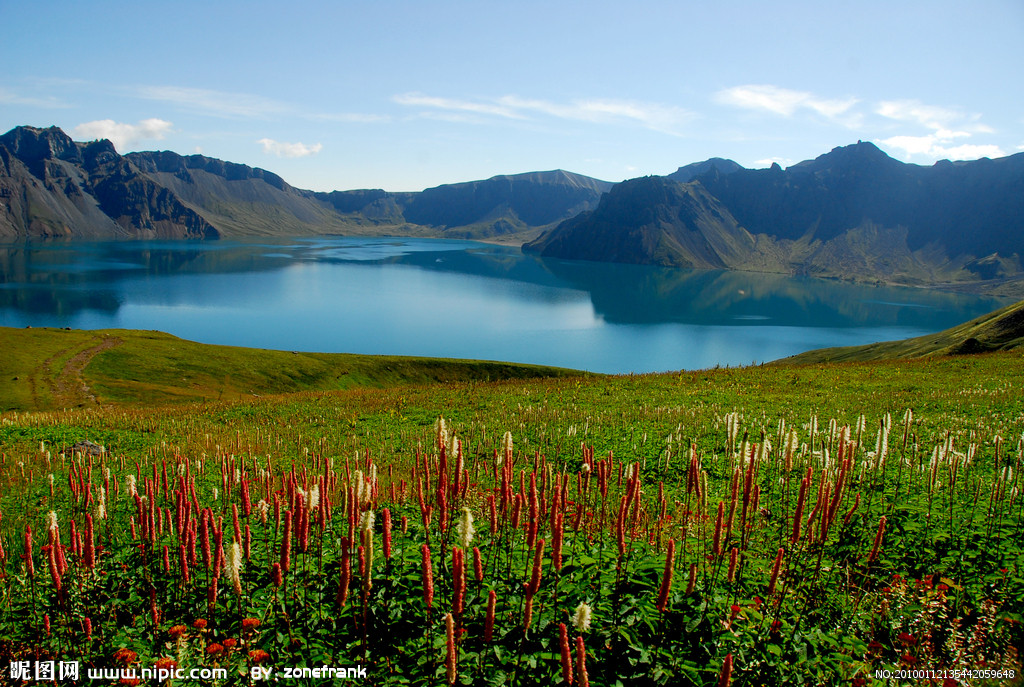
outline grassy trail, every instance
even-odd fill
[[[83,372],[96,355],[122,344],[122,340],[115,337],[104,335],[99,337],[99,343],[83,350],[80,350],[67,360],[60,371],[52,380],[52,395],[56,405],[65,407],[85,405],[98,402],[96,397],[83,377]]]
[[[80,407],[96,400],[83,376],[83,371],[96,355],[121,343],[119,339],[105,335],[96,335],[85,332],[71,332],[64,330],[24,330],[16,342],[8,338],[5,358],[4,381],[9,383],[25,380],[25,385],[14,385],[16,393],[3,394],[13,408],[30,401],[25,406],[38,409],[50,407]]]

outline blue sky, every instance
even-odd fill
[[[61,127],[77,140],[111,137],[120,152],[161,149],[207,155],[272,170],[296,187],[318,190],[373,188],[401,191],[510,173],[561,168],[611,181],[673,171],[681,165],[719,155],[749,167],[794,163],[859,140],[870,140],[901,161],[919,163],[1009,155],[1024,151],[1024,3],[1019,0],[810,2],[551,2],[411,2],[347,0],[332,2],[96,2],[0,0],[4,28],[0,51],[0,132],[21,124]]]

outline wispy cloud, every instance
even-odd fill
[[[898,121],[915,123],[927,128],[939,130],[949,128],[953,123],[964,119],[964,114],[954,109],[927,105],[914,100],[904,100],[900,101],[883,101],[876,107],[875,112],[883,117]]]
[[[602,123],[632,123],[663,133],[680,134],[684,124],[693,119],[694,114],[682,108],[653,103],[622,100],[598,99],[575,100],[568,103],[553,103],[548,101],[523,99],[513,96],[505,96],[498,101],[504,105],[522,111],[532,111],[563,119]]]
[[[963,134],[959,132],[941,131],[934,134],[919,136],[895,136],[877,141],[882,145],[904,151],[907,155],[924,157],[933,160],[945,159],[956,160],[964,160],[977,159],[983,157],[1002,157],[1008,154],[995,144],[972,144],[948,145]]]
[[[321,143],[310,145],[299,142],[291,143],[276,141],[268,138],[264,138],[257,141],[263,148],[265,153],[276,155],[278,157],[295,158],[306,157],[318,154],[323,148]]]
[[[160,140],[173,130],[172,122],[157,118],[150,118],[134,124],[119,122],[109,119],[93,121],[80,124],[72,129],[72,137],[81,140],[109,139],[118,151],[124,152],[138,143],[145,140]]]
[[[430,109],[423,115],[436,116],[438,111],[451,115],[471,115],[480,118],[494,117],[513,120],[530,120],[542,117],[597,123],[635,125],[664,133],[681,135],[685,124],[693,118],[694,114],[682,108],[638,101],[602,99],[580,99],[567,102],[558,102],[508,95],[497,98],[472,100],[447,98],[414,93],[395,95],[393,101],[402,105]],[[463,117],[456,117],[457,121],[470,121]]]
[[[143,86],[131,89],[131,94],[139,98],[167,103],[192,112],[228,119],[271,119],[288,116],[311,120],[347,123],[369,123],[389,121],[390,117],[385,115],[337,112],[313,112],[308,109],[300,108],[293,104],[254,94],[164,85],[160,86]]]
[[[0,87],[0,104],[7,105],[14,105],[36,107],[50,109],[62,109],[71,107],[67,103],[53,96],[35,97],[16,92]]]
[[[872,106],[861,105],[861,100],[855,97],[834,99],[824,98],[809,92],[782,88],[774,85],[759,84],[738,86],[717,91],[713,98],[720,104],[751,110],[766,112],[787,118],[796,117],[802,113],[811,113],[846,128],[863,129],[870,125],[895,134],[895,127],[914,127],[918,130],[875,140],[881,145],[901,151],[906,157],[920,157],[936,160],[944,158],[957,159],[971,159],[985,156],[994,157],[1005,155],[1000,146],[969,141],[974,136],[994,133],[992,129],[982,123],[980,115],[966,113],[958,109],[929,105],[913,100],[882,101]]]
[[[318,114],[311,114],[307,117],[312,120],[345,123],[378,123],[391,121],[391,117],[386,115],[359,113],[322,113]]]
[[[185,109],[225,118],[264,118],[292,111],[291,105],[260,96],[244,93],[236,93],[194,88],[171,86],[143,86],[135,89],[135,95],[144,99],[173,104]]]
[[[853,97],[834,99],[823,98],[808,92],[793,90],[767,84],[754,84],[737,86],[720,90],[715,94],[714,99],[721,104],[748,109],[765,111],[786,117],[790,117],[803,110],[808,110],[828,119],[852,128],[859,126],[862,120],[860,115],[851,111],[860,100]]]
[[[407,93],[394,96],[393,101],[401,105],[485,115],[514,119],[523,119],[523,116],[512,109],[493,102],[483,102],[431,96],[419,93]]]
[[[883,101],[875,108],[875,113],[887,119],[920,127],[931,131],[922,135],[898,135],[878,140],[881,144],[904,151],[908,156],[922,156],[933,160],[944,159],[974,159],[982,157],[999,157],[1007,155],[999,146],[992,144],[961,143],[953,146],[957,140],[970,138],[977,134],[993,133],[992,129],[980,122],[981,115],[965,113],[956,109],[924,104],[914,100]]]

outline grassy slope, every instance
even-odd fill
[[[909,339],[858,346],[830,348],[810,351],[777,362],[792,364],[904,359],[955,354],[970,354],[1013,349],[1024,346],[1024,300],[1015,304],[938,333]]]
[[[193,401],[228,400],[282,393],[466,381],[481,381],[572,375],[580,373],[564,369],[496,362],[406,357],[287,352],[200,344],[158,332],[119,330],[80,331],[76,330],[0,328],[0,348],[6,352],[0,361],[0,410],[38,410],[108,403],[146,405]]]
[[[470,439],[474,450],[492,451],[491,440],[511,428],[520,450],[577,460],[581,441],[594,446],[599,455],[610,450],[625,460],[654,460],[665,447],[665,436],[678,432],[679,451],[695,440],[701,452],[722,453],[723,415],[739,411],[756,442],[759,427],[773,437],[779,418],[798,428],[816,415],[824,426],[830,417],[848,425],[864,414],[872,426],[887,411],[897,420],[911,407],[922,424],[917,428],[926,449],[952,426],[963,432],[984,420],[987,435],[1019,436],[1024,414],[1024,355],[1018,350],[979,355],[900,361],[736,368],[667,374],[543,378],[484,382],[474,381],[321,391],[150,408],[137,404],[47,414],[0,424],[0,444],[10,450],[23,441],[28,448],[44,441],[59,448],[86,438],[124,452],[145,451],[162,443],[189,445],[198,440],[229,444],[267,441],[262,428],[274,427],[285,443],[275,450],[300,454],[308,442],[322,436],[339,455],[368,446],[389,455],[397,446],[416,446],[441,414]]]
[[[580,467],[581,443],[593,446],[598,457],[613,451],[618,465],[639,460],[645,467],[644,496],[650,503],[663,480],[668,496],[680,506],[685,494],[685,467],[693,441],[707,471],[711,505],[727,499],[732,462],[725,456],[726,429],[722,417],[733,410],[742,414],[741,427],[756,442],[764,435],[776,445],[775,429],[781,417],[807,441],[807,421],[817,415],[821,442],[833,417],[841,425],[855,423],[859,413],[867,416],[866,448],[871,446],[883,413],[893,413],[894,435],[890,445],[894,455],[904,455],[897,438],[902,410],[913,407],[915,416],[909,463],[926,466],[932,447],[952,436],[961,452],[972,441],[981,446],[976,470],[961,488],[965,512],[977,483],[984,510],[989,483],[980,480],[992,463],[992,436],[1007,437],[1006,455],[1012,459],[1019,453],[1012,448],[1024,422],[1024,357],[1019,350],[988,354],[921,360],[793,366],[770,366],[665,374],[450,383],[397,388],[363,388],[162,407],[103,407],[60,412],[0,416],[0,447],[6,455],[5,489],[0,489],[4,537],[11,559],[17,561],[18,536],[28,522],[41,533],[50,504],[45,491],[45,472],[57,470],[58,486],[64,483],[60,451],[85,438],[109,448],[113,470],[134,472],[184,456],[198,469],[200,456],[210,468],[198,473],[207,483],[199,489],[205,504],[212,485],[220,484],[218,466],[230,453],[240,457],[239,465],[270,466],[286,475],[290,466],[311,467],[310,455],[327,455],[340,475],[352,456],[370,456],[381,467],[382,480],[395,465],[395,479],[407,479],[414,455],[431,445],[434,419],[442,413],[464,442],[474,476],[499,446],[504,430],[513,432],[519,468],[528,472],[541,455],[572,473]],[[1019,548],[974,539],[984,515],[970,516],[975,528],[951,538],[940,526],[933,545],[922,533],[923,512],[886,500],[886,491],[874,492],[874,507],[867,486],[858,486],[865,495],[848,547],[866,551],[879,512],[888,512],[892,523],[877,580],[896,572],[912,580],[938,573],[971,590],[961,596],[972,603],[993,588],[1005,589],[1008,612],[1020,613]],[[700,678],[704,685],[714,684],[717,661],[727,650],[738,656],[736,685],[761,684],[766,626],[744,618],[733,633],[719,629],[731,600],[747,608],[754,593],[764,596],[770,559],[776,543],[774,518],[788,518],[777,486],[764,493],[774,500],[746,563],[738,593],[721,587],[705,597],[714,631],[692,635],[718,657]],[[854,619],[837,570],[810,589],[821,596],[821,609],[799,634],[787,630],[779,653],[792,667],[785,683],[850,684],[831,671],[841,662],[859,661],[872,634]],[[592,632],[587,638],[594,684],[610,684],[628,665],[605,658],[611,653],[611,595],[606,591]],[[638,542],[628,588],[647,591],[631,608],[644,608],[653,628],[658,618],[649,607],[664,561],[659,553],[645,553]],[[590,583],[568,568],[562,586],[568,610],[581,598],[591,598]],[[443,632],[436,619],[425,640],[402,654],[444,657]],[[677,567],[673,612],[679,623],[704,613],[682,595],[685,578]],[[814,563],[813,549],[786,547],[794,563],[792,578],[796,585]],[[863,614],[886,632],[897,623],[873,611],[881,595],[867,596]],[[256,589],[269,587],[265,564],[254,562],[243,570]],[[418,516],[414,497],[403,505],[385,501],[397,515],[409,515],[415,535]],[[541,669],[556,673],[557,653],[530,648]],[[791,591],[782,618],[789,623],[801,607],[800,596]],[[444,563],[437,563],[440,607],[448,604]],[[411,685],[440,684],[441,677],[410,672]],[[410,582],[402,582],[402,594],[418,594],[416,567],[411,567]],[[163,649],[147,625],[135,631],[158,651]],[[535,636],[551,638],[555,627],[536,621]],[[28,626],[30,614],[13,614],[8,627]],[[517,608],[501,619],[514,637]],[[692,534],[687,561],[703,560]],[[115,634],[109,623],[101,626],[106,649]],[[618,636],[640,637],[639,631],[623,623]],[[542,680],[521,679],[519,684],[556,684],[545,672]],[[882,587],[880,582],[865,583],[867,572],[853,578],[868,589]],[[26,470],[37,475],[35,492],[26,487]],[[895,648],[875,665],[892,668]],[[122,495],[113,506],[121,513],[131,512]],[[702,661],[703,650],[691,649],[685,660]],[[479,619],[479,592],[467,602]],[[1011,586],[995,570],[1012,569]],[[60,516],[78,511],[62,500]],[[950,556],[939,565],[940,547],[948,547]],[[332,656],[350,657],[353,649],[337,650]],[[467,675],[474,669],[470,660],[459,665]],[[669,449],[672,466],[659,467]],[[163,632],[180,619],[170,614]],[[834,649],[820,636],[843,642]],[[37,584],[45,585],[46,572],[37,572]],[[1001,622],[1005,634],[1020,632]],[[398,608],[421,603],[418,596]],[[41,441],[54,458],[41,454]],[[480,517],[478,527],[483,534],[486,518]],[[108,579],[126,579],[116,571]],[[378,657],[372,669],[382,673]],[[826,568],[833,568],[831,548]],[[666,661],[664,651],[653,660]],[[100,660],[110,662],[108,649]],[[1020,666],[998,662],[1000,668]],[[400,627],[395,636],[406,640]]]

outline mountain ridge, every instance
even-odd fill
[[[0,238],[208,238],[269,235],[408,235],[467,238],[533,236],[589,207],[613,184],[563,170],[494,176],[490,179],[437,186],[420,192],[390,192],[374,189],[322,193],[295,188],[270,171],[199,155],[180,155],[169,150],[118,154],[109,141],[75,142],[58,127],[41,128],[20,126],[0,136]]]
[[[872,144],[861,141],[786,168],[750,169],[738,167],[724,174],[718,165],[708,164],[683,186],[699,186],[710,196],[706,206],[717,208],[711,216],[671,205],[652,210],[648,196],[638,191],[612,205],[603,200],[594,211],[565,222],[524,245],[522,250],[547,257],[612,261],[671,266],[703,264],[702,256],[690,250],[662,250],[686,225],[696,222],[706,243],[720,241],[742,229],[754,238],[755,249],[723,261],[728,269],[792,273],[825,278],[976,289],[1008,295],[1024,295],[1024,154],[960,163],[942,161],[928,168],[896,161]],[[628,219],[653,215],[675,216],[675,220],[646,228],[644,239],[627,242],[630,250],[624,250],[623,238],[637,229]],[[635,189],[628,180],[615,189]],[[668,175],[664,183],[681,184]]]

